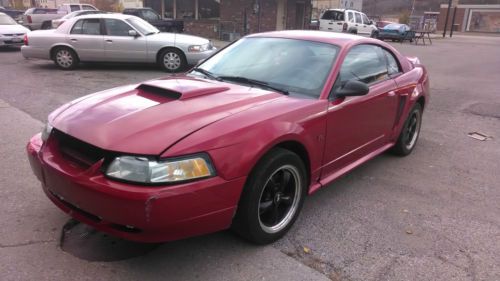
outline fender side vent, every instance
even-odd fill
[[[165,97],[177,100],[178,98],[179,100],[182,95],[182,94],[178,92],[159,87],[146,84],[140,84],[136,89],[140,91]]]

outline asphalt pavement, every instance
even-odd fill
[[[435,39],[433,45],[392,44],[406,55],[419,57],[428,68],[431,79],[431,102],[425,110],[421,137],[413,154],[402,159],[385,153],[307,198],[301,214],[291,231],[281,240],[269,246],[253,246],[227,231],[165,244],[137,244],[113,238],[72,221],[45,198],[38,182],[31,172],[23,149],[30,136],[40,131],[48,113],[64,103],[84,95],[116,86],[165,76],[156,66],[86,64],[72,72],[60,71],[49,61],[25,60],[17,50],[0,50],[0,181],[0,279],[5,280],[417,280],[500,280],[500,163],[500,94],[499,37],[459,36],[452,39]],[[482,141],[468,136],[472,131],[491,137]]]

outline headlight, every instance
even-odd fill
[[[47,123],[44,128],[43,128],[41,137],[44,142],[48,139],[53,129],[53,125],[52,127],[49,123]]]
[[[162,161],[155,161],[144,157],[128,156],[124,156],[116,157],[109,166],[105,174],[110,177],[134,182],[154,184],[159,183],[173,183],[209,177],[215,175],[214,169],[208,156],[204,154],[189,156],[190,157],[169,159]]]
[[[200,45],[192,45],[188,47],[188,51],[191,52],[203,52],[209,50],[210,46],[210,43],[206,43],[208,44]]]

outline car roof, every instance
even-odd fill
[[[136,17],[135,16],[118,13],[97,13],[95,14],[91,14],[79,16],[77,17],[78,19],[89,18],[100,18],[119,19],[123,20],[127,19]]]
[[[372,41],[377,42],[378,40],[367,38],[357,35],[345,33],[340,33],[323,31],[307,30],[287,30],[283,31],[275,31],[248,35],[249,38],[256,37],[266,37],[283,38],[313,41],[338,45],[342,47],[357,41]]]

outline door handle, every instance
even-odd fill
[[[70,41],[75,42],[77,42],[79,40],[72,38],[71,37]]]
[[[112,40],[109,39],[105,40],[106,42],[111,43],[114,41]]]

